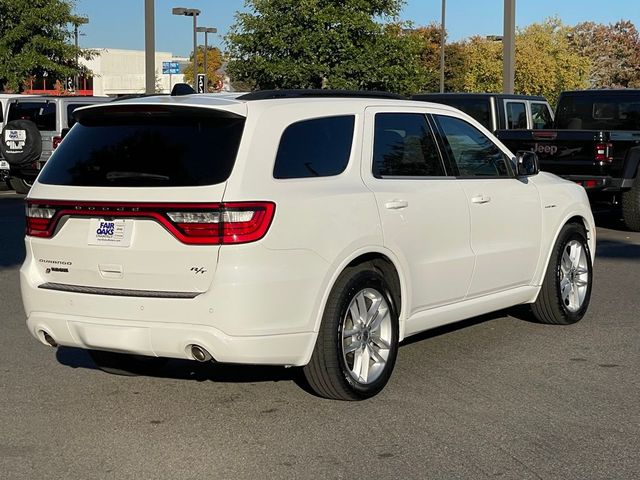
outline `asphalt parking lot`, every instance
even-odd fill
[[[640,479],[640,324],[638,320],[640,273],[640,234],[627,232],[613,212],[598,214],[598,245],[593,296],[589,313],[580,323],[567,327],[539,325],[502,313],[473,319],[409,339],[401,348],[390,384],[379,396],[365,402],[349,403],[321,400],[308,392],[296,369],[198,364],[174,361],[157,377],[116,377],[97,370],[83,350],[46,348],[28,334],[19,293],[18,270],[24,255],[22,199],[11,192],[0,191],[0,479],[162,479],[353,478],[480,479]]]

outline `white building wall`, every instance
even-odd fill
[[[94,96],[113,96],[129,94],[138,94],[145,93],[145,60],[144,51],[101,48],[103,49],[94,49],[97,54],[92,60],[82,62],[94,73]],[[176,83],[183,82],[185,77],[181,74],[170,75],[162,73],[162,62],[185,60],[174,58],[170,52],[156,52],[155,58],[156,72],[156,83],[159,87],[158,93],[170,93],[172,86]]]

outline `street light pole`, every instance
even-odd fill
[[[204,83],[205,87],[205,93],[208,93],[208,72],[207,68],[208,46],[208,33],[217,33],[217,28],[199,27],[196,30],[200,33],[205,33],[204,50],[204,57],[203,62],[205,81]]]
[[[74,23],[75,57],[75,65],[76,73],[74,77],[74,88],[77,93],[79,86],[79,72],[78,74],[79,66],[79,26],[85,24],[89,24],[89,19],[86,17],[78,17]]]
[[[172,9],[172,14],[177,15],[189,16],[193,17],[193,43],[194,71],[194,89],[197,85],[197,77],[198,73],[197,62],[197,16],[202,12],[198,9],[192,9],[181,7],[176,7]]]
[[[514,77],[515,55],[515,6],[516,0],[504,0],[504,20],[503,43],[503,92],[509,94],[514,94]]]
[[[446,0],[442,0],[441,25],[441,34],[440,57],[440,93],[444,93],[445,73],[445,41],[446,35],[445,22]]]
[[[145,93],[150,95],[155,93],[155,80],[156,76],[155,71],[155,26],[154,3],[155,0],[145,0]]]

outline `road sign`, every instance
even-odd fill
[[[203,74],[198,74],[197,77],[197,93],[205,93],[205,75]]]
[[[180,66],[178,62],[162,62],[162,73],[165,74],[179,74],[180,72]]]

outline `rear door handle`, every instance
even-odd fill
[[[486,195],[478,195],[471,197],[471,203],[482,204],[487,203],[491,201],[491,197]]]
[[[392,210],[396,210],[401,209],[408,207],[408,201],[402,200],[392,200],[385,203],[385,208]]]

